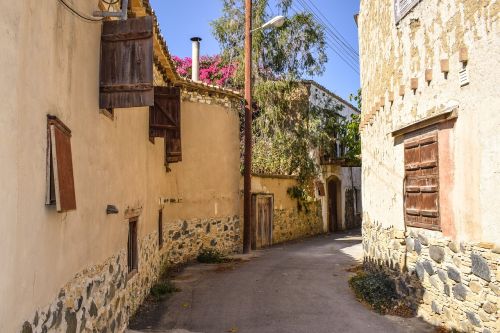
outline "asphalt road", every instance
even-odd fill
[[[356,300],[348,285],[349,273],[345,270],[358,263],[362,256],[360,233],[351,233],[321,236],[297,242],[280,245],[258,252],[256,257],[247,262],[228,265],[196,265],[188,267],[182,274],[175,278],[175,282],[182,290],[162,303],[144,308],[131,324],[131,329],[143,332],[186,332],[221,333],[225,332],[240,333],[318,333],[347,332],[351,333],[384,332],[434,332],[433,328],[416,318],[408,319],[377,315]]]

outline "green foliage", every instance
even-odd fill
[[[217,250],[215,249],[202,249],[198,255],[197,257],[197,261],[201,263],[223,263],[231,261],[227,258],[227,257]]]
[[[312,199],[309,195],[307,190],[302,187],[298,186],[294,186],[287,189],[287,194],[292,198],[297,200],[297,208],[299,212],[303,210],[304,210],[306,214],[310,212],[309,204],[312,200]]]
[[[385,273],[366,273],[362,272],[350,278],[349,284],[355,293],[357,298],[369,304],[373,309],[382,314],[385,314],[391,311],[396,305],[396,301],[398,298],[394,283]]]
[[[327,60],[325,35],[324,28],[318,24],[310,13],[301,12],[293,14],[289,12],[292,0],[278,0],[279,14],[285,15],[287,19],[281,28],[261,29],[252,33],[253,50],[252,54],[256,86],[260,81],[299,78],[305,75],[311,76],[324,73],[324,65]],[[231,63],[235,62],[244,63],[244,37],[245,13],[244,0],[221,0],[223,4],[223,13],[221,17],[211,22],[213,33],[223,51],[223,57]],[[274,16],[266,10],[269,6],[270,0],[255,0],[253,4],[253,27],[256,28],[261,26]],[[243,86],[244,66],[239,66],[234,81],[237,87]]]
[[[180,290],[172,284],[169,280],[165,279],[162,279],[150,288],[150,295],[156,300],[158,301],[170,294],[174,293],[175,292],[179,292]]]
[[[312,180],[318,176],[317,162],[312,152],[319,147],[330,149],[340,143],[349,150],[348,159],[356,163],[359,153],[355,141],[359,119],[342,120],[338,113],[342,107],[332,103],[330,107],[324,109],[314,108],[310,106],[307,88],[298,82],[305,76],[309,77],[323,73],[327,62],[326,47],[326,37],[324,29],[309,12],[292,13],[290,10],[294,0],[277,0],[278,13],[269,13],[270,0],[253,0],[253,27],[258,28],[275,15],[282,14],[287,18],[282,28],[262,29],[252,32],[253,96],[255,104],[253,130],[253,150],[252,169],[254,173],[289,175],[298,176],[299,187],[306,193],[298,202],[305,202],[312,199]],[[222,16],[211,23],[213,35],[219,43],[223,58],[229,63],[244,64],[245,16],[244,0],[221,0],[223,4]],[[244,80],[244,66],[239,66],[231,83],[234,88],[242,89]],[[242,133],[242,151],[244,151]]]

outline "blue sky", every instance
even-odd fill
[[[197,35],[203,39],[201,46],[201,54],[213,55],[220,52],[218,44],[211,34],[210,22],[221,15],[222,5],[222,0],[150,0],[152,5],[158,17],[162,32],[166,40],[171,53],[182,57],[191,55],[191,45],[190,38]],[[319,10],[356,51],[358,50],[357,29],[353,17],[359,10],[359,0],[311,0]],[[331,48],[327,48],[329,58],[325,73],[321,76],[312,78],[330,90],[347,99],[350,94],[356,92],[359,87],[359,75],[355,72],[338,57]],[[299,0],[295,0],[294,7],[298,10],[302,8]],[[331,43],[332,47],[337,49],[335,44]]]

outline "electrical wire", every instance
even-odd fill
[[[335,35],[331,31],[331,30],[326,27],[324,22],[316,15],[306,8],[303,3],[298,0],[304,10],[312,15],[319,25],[320,25],[327,31],[326,38],[326,44],[339,58],[357,74],[359,75],[358,64],[358,59],[351,50],[347,49],[339,42],[338,37],[334,39]],[[292,5],[291,7],[294,12],[298,14],[300,12]]]
[[[355,64],[357,64],[359,57],[358,53],[349,45],[346,42],[342,41],[346,39],[343,36],[336,33],[328,26],[328,24],[333,27],[330,23],[325,23],[311,7],[307,3],[308,0],[297,0],[305,11],[310,13],[315,18],[318,23],[324,27],[326,32],[330,37],[334,44],[338,45],[340,51],[346,56],[353,60]]]
[[[120,0],[109,1],[105,0],[100,0],[106,4],[111,5],[113,5],[119,3]]]
[[[104,19],[102,18],[98,18],[90,17],[80,13],[75,9],[70,6],[65,0],[60,0],[58,1],[62,4],[69,10],[74,14],[83,19],[90,22],[100,22]],[[115,1],[120,1],[118,0],[117,0]]]
[[[328,26],[332,28],[335,33],[339,36],[342,41],[343,44],[359,57],[358,53],[351,45],[346,39],[335,27],[322,12],[314,3],[314,1],[308,0],[303,0],[311,5],[315,8],[317,13],[324,19]]]

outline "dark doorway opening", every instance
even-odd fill
[[[336,232],[341,230],[338,219],[339,217],[339,201],[338,203],[339,198],[338,191],[340,183],[337,179],[333,178],[328,181],[328,226],[329,232]]]

